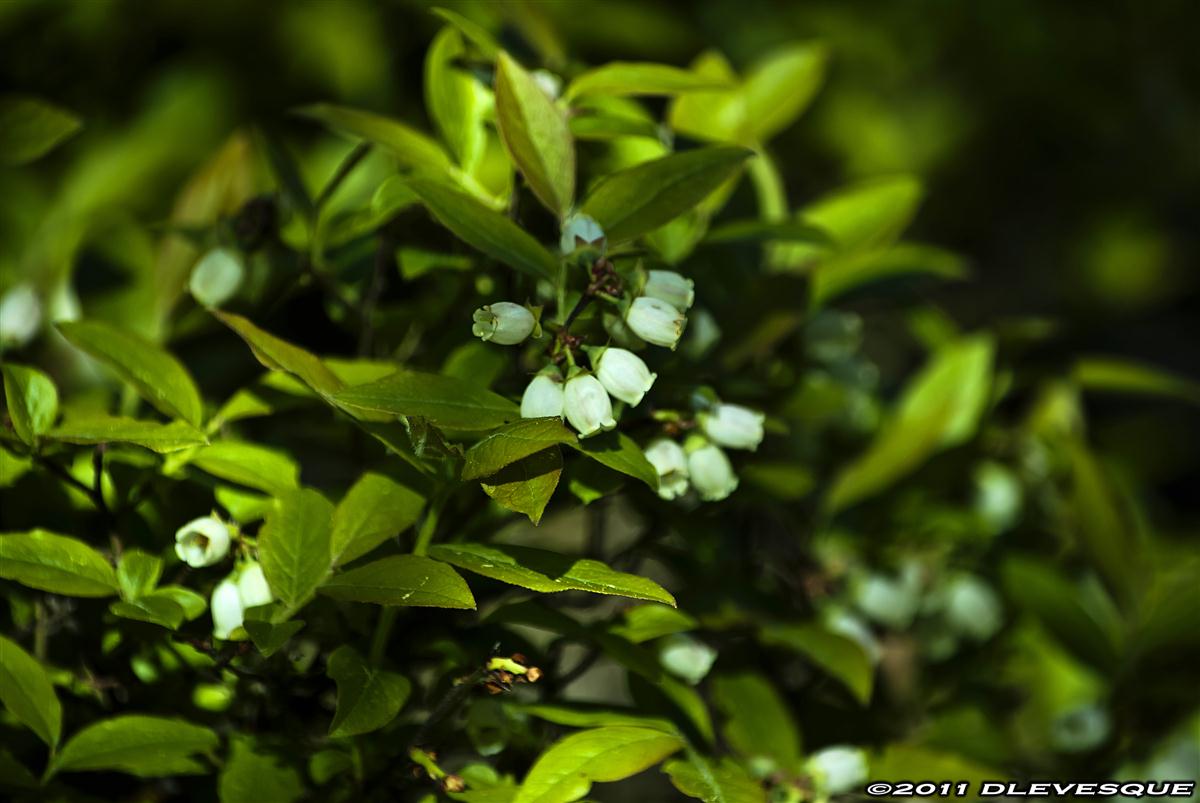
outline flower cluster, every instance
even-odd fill
[[[719,501],[729,496],[738,486],[738,478],[723,448],[756,450],[763,437],[765,416],[760,412],[735,404],[717,403],[697,413],[695,423],[701,431],[690,433],[682,445],[667,437],[657,439],[645,448],[645,455],[659,474],[659,496],[669,500],[682,496],[693,486],[703,501]]]
[[[229,640],[243,624],[245,611],[252,607],[269,604],[273,597],[260,564],[253,560],[248,559],[239,562],[235,569],[213,589],[210,605],[215,637]],[[214,566],[227,556],[236,535],[224,521],[214,515],[195,519],[182,526],[175,534],[177,556],[193,569]]]

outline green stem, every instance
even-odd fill
[[[373,667],[377,667],[381,664],[399,609],[394,606],[383,606],[374,632],[369,654],[369,664]]]
[[[425,555],[436,531],[440,516],[441,508],[445,501],[441,493],[436,493],[430,501],[429,507],[417,535],[412,554],[419,555]]]

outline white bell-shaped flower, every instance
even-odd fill
[[[521,400],[520,413],[523,418],[534,418],[555,416],[562,418],[564,411],[564,391],[561,377],[556,371],[552,373],[541,373],[534,377],[527,386]]]
[[[231,535],[227,524],[214,517],[201,517],[189,522],[178,529],[175,535],[176,544],[175,549],[177,556],[191,567],[196,568],[211,566],[224,558],[230,549]]]
[[[656,374],[649,371],[644,361],[634,353],[620,348],[610,347],[603,350],[596,362],[596,376],[610,395],[631,405],[637,405],[652,386],[656,378]]]
[[[675,348],[682,334],[686,319],[682,313],[667,301],[642,295],[634,300],[626,313],[625,320],[629,327],[636,335],[649,343],[671,349]]]
[[[811,754],[806,763],[806,769],[813,778],[819,790],[826,796],[842,794],[857,788],[867,780],[868,769],[866,755],[860,748],[845,746],[830,746]]]
[[[14,286],[0,297],[0,347],[20,347],[32,340],[41,326],[43,315],[42,304],[36,291],[32,285],[26,283]]]
[[[642,292],[644,296],[658,299],[667,302],[681,312],[686,312],[693,305],[695,298],[693,281],[673,271],[649,270],[647,281]]]
[[[527,339],[534,330],[536,323],[534,316],[525,306],[511,302],[498,302],[481,307],[474,312],[472,332],[483,340],[503,345],[516,345]]]
[[[237,582],[238,589],[242,604],[246,609],[268,604],[274,599],[266,580],[261,564],[257,562],[248,562],[242,566]]]
[[[701,413],[698,417],[702,430],[713,442],[728,448],[755,450],[762,441],[764,433],[763,425],[765,418],[764,413],[739,405],[721,403],[709,410]]]
[[[644,450],[645,457],[655,469],[659,477],[658,493],[663,499],[672,500],[687,492],[689,484],[688,458],[682,446],[676,442],[667,438],[659,438],[648,445]]]
[[[739,481],[728,458],[718,446],[711,444],[706,444],[695,449],[688,454],[688,471],[691,482],[704,501],[719,501],[729,496],[738,486]]]
[[[194,298],[200,303],[209,307],[218,307],[234,296],[242,285],[245,272],[240,257],[229,249],[217,248],[208,252],[194,267],[189,278],[189,289]]]
[[[582,245],[592,245],[604,240],[605,236],[604,231],[594,219],[586,214],[577,213],[572,215],[564,222],[560,239],[560,249],[565,254],[569,254]]]
[[[579,433],[581,437],[587,437],[602,431],[610,430],[616,426],[610,398],[603,385],[592,374],[580,374],[566,381],[564,392],[564,410],[567,420]]]
[[[210,603],[210,610],[213,618],[214,636],[221,639],[228,639],[234,630],[242,626],[244,617],[244,608],[234,573],[225,578],[214,588]]]

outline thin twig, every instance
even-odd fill
[[[332,196],[357,165],[366,157],[372,148],[372,143],[364,141],[358,144],[342,161],[333,175],[315,200],[313,207],[313,215],[314,221],[323,206]]]

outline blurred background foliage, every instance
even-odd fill
[[[724,744],[783,773],[798,760],[786,743],[759,745],[741,710],[770,711],[753,684],[761,671],[785,689],[807,751],[845,742],[873,750],[872,776],[979,777],[997,772],[1040,777],[1193,776],[1200,771],[1198,706],[1200,417],[1197,413],[1200,261],[1200,8],[1188,2],[791,2],[702,0],[698,2],[443,3],[487,27],[516,55],[564,76],[616,58],[687,64],[713,48],[740,71],[779,45],[816,38],[830,54],[827,77],[801,121],[776,133],[769,146],[794,207],[859,179],[913,173],[923,185],[906,241],[937,244],[966,257],[967,281],[901,283],[837,299],[837,311],[792,323],[780,294],[802,312],[806,298],[777,276],[748,285],[739,272],[759,259],[756,248],[708,249],[686,264],[724,332],[723,364],[705,368],[729,395],[763,403],[791,424],[788,456],[812,455],[811,465],[747,464],[746,501],[706,518],[699,513],[661,514],[649,524],[696,536],[686,557],[669,549],[661,561],[690,578],[680,608],[700,617],[720,655],[710,699],[722,715]],[[443,23],[413,2],[60,2],[8,0],[0,5],[0,90],[43,97],[79,116],[83,128],[31,168],[0,167],[0,292],[31,283],[51,317],[104,317],[161,338],[176,295],[160,284],[183,285],[199,248],[187,238],[162,238],[167,227],[204,229],[268,184],[248,123],[288,143],[310,187],[322,186],[349,147],[291,110],[320,100],[377,110],[432,130],[421,96],[426,48]],[[816,475],[847,461],[933,347],[980,328],[993,331],[1001,399],[977,439],[925,465],[899,489],[830,522],[806,498]],[[864,709],[805,675],[803,635],[781,628],[747,648],[737,629],[771,606],[772,595],[797,596],[879,661],[884,690]],[[467,329],[449,314],[494,290],[485,276],[470,287],[431,285],[417,300],[390,297],[376,338],[392,355],[435,366]],[[266,328],[324,354],[353,353],[357,336],[318,288],[274,300],[268,272],[252,292]],[[172,343],[213,399],[224,397],[255,376],[237,341],[203,336],[208,318],[184,303],[172,324]],[[372,249],[355,249],[353,214],[369,202],[389,167],[373,154],[333,200],[348,219],[345,242],[332,238],[349,292],[360,292]],[[265,423],[256,436],[294,449],[311,484],[342,485],[359,470],[355,454],[318,456],[329,432]],[[37,359],[74,393],[99,395],[94,375],[61,340],[37,342]],[[52,525],[72,514],[8,495],[2,529]],[[658,639],[663,660],[685,676],[712,661],[695,642]],[[473,743],[520,738],[520,728],[485,706],[473,713]],[[798,330],[810,371],[801,378],[775,351]],[[755,215],[753,193],[745,186],[730,200],[731,219]],[[716,596],[729,557],[754,569]],[[396,236],[421,241],[427,222],[402,219]],[[414,315],[422,321],[419,350],[405,336]],[[761,323],[763,309],[783,314],[778,332]],[[654,799],[671,791],[656,790],[600,799]],[[1126,363],[1163,368],[1181,379],[1167,380]],[[611,679],[595,675],[587,688],[610,694]]]

